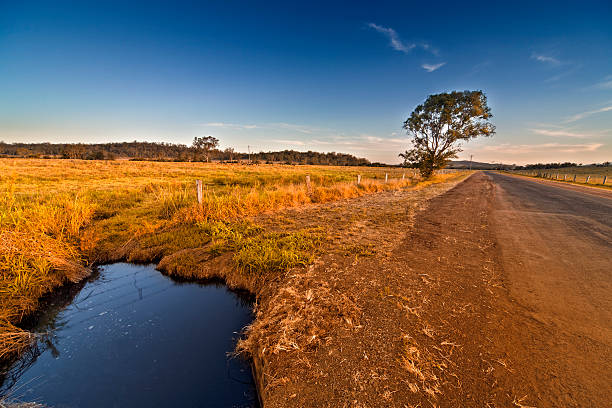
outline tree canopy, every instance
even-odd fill
[[[212,136],[206,136],[204,137],[195,137],[192,144],[193,148],[195,149],[197,153],[204,152],[206,156],[206,162],[210,161],[210,152],[218,147],[219,143],[218,139]]]
[[[103,159],[110,160],[120,158],[135,160],[184,161],[199,161],[206,158],[201,153],[193,147],[182,144],[143,142],[129,142],[90,144],[80,144],[23,143],[7,143],[0,141],[0,157],[28,157],[78,159]],[[359,158],[349,154],[332,152],[326,153],[312,151],[302,152],[291,150],[251,153],[250,157],[253,162],[350,166],[383,165],[378,163],[372,163],[364,158]],[[216,148],[209,151],[209,160],[218,162],[233,161],[245,162],[250,158],[246,152],[236,152],[232,147],[221,150]]]
[[[443,168],[451,158],[455,158],[461,150],[460,141],[466,141],[481,136],[492,136],[495,132],[495,126],[488,121],[492,116],[485,94],[481,91],[453,91],[455,92],[430,95],[423,104],[417,106],[403,125],[409,135],[412,135],[412,148],[398,155],[403,158],[405,165],[419,168],[423,176],[427,178],[431,176],[436,169]]]

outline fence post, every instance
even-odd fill
[[[590,180],[590,177],[592,176],[588,175],[587,174],[586,182],[584,183],[588,184]]]
[[[199,204],[201,205],[203,200],[202,185],[202,180],[198,180],[200,179],[196,180],[196,189],[198,205]]]
[[[311,194],[312,190],[310,175],[306,175],[306,181],[307,193],[310,194]]]
[[[361,181],[361,175],[359,175],[361,174],[357,175],[357,184],[359,185]]]
[[[388,173],[386,173],[385,176],[385,183],[389,182],[388,181]]]

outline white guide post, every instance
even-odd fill
[[[198,204],[202,204],[203,199],[202,184],[202,180],[198,180],[200,179],[196,180],[196,189]]]

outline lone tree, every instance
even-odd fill
[[[202,152],[206,155],[206,161],[209,162],[209,156],[211,151],[218,147],[219,143],[218,139],[212,136],[207,136],[205,137],[195,137],[193,141],[192,145],[196,152],[198,157]]]
[[[457,157],[457,153],[462,152],[460,141],[468,141],[479,136],[492,136],[495,132],[495,126],[488,121],[492,116],[486,97],[482,91],[469,91],[455,92],[430,95],[423,104],[417,106],[402,126],[413,136],[411,149],[398,155],[404,159],[404,165],[419,168],[423,177],[430,178],[435,170],[445,167],[449,159]]]

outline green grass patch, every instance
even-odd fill
[[[274,232],[264,232],[262,228],[247,222],[235,224],[221,222],[199,223],[200,227],[211,235],[212,240],[210,251],[215,254],[230,251],[235,253],[233,258],[239,270],[246,274],[283,273],[294,267],[306,266],[312,263],[324,239],[324,235],[321,228],[291,232],[282,233]]]

